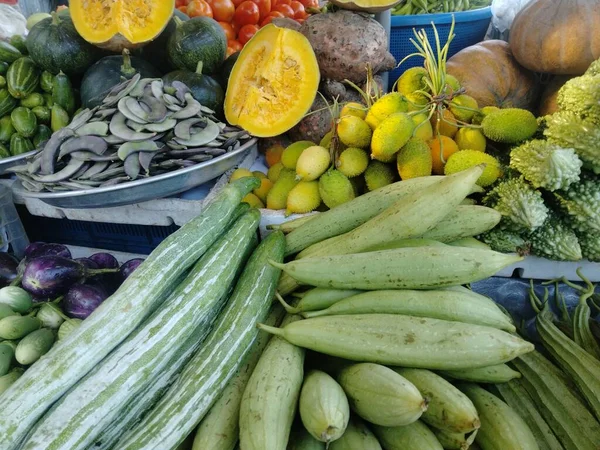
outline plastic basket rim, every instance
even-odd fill
[[[473,10],[450,13],[442,13],[415,15],[403,16],[391,16],[391,27],[408,26],[417,26],[430,25],[433,21],[436,25],[451,24],[453,14],[455,18],[455,23],[461,23],[477,21],[478,20],[491,19],[492,15],[491,6],[486,7]]]

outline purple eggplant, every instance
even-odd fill
[[[98,274],[117,271],[114,269],[89,269],[84,265],[79,262],[60,256],[42,256],[28,261],[23,274],[22,287],[33,295],[40,297],[56,297],[67,292],[72,285],[81,281],[88,277]]]
[[[103,253],[97,253],[90,256],[89,259],[94,261],[100,268],[114,269],[119,267],[119,264],[116,258],[112,254],[101,252]]]
[[[62,307],[66,315],[72,318],[85,319],[108,297],[108,293],[98,285],[75,284],[70,287],[63,300]]]
[[[87,268],[90,269],[100,269],[100,266],[94,261],[90,258],[77,258],[74,260],[82,264]]]
[[[18,275],[18,269],[19,261],[11,255],[7,253],[0,253],[0,287],[6,286],[16,279]]]
[[[136,258],[127,261],[121,265],[120,270],[122,281],[125,281],[139,266],[145,260],[141,258]]]
[[[24,253],[25,257],[29,257],[39,251],[42,247],[46,245],[46,243],[44,242],[33,242],[26,246]]]
[[[65,246],[61,244],[57,244],[45,243],[35,242],[37,243],[30,244],[25,251],[25,255],[28,260],[39,257],[44,256],[58,256],[66,258],[72,258],[70,250]]]

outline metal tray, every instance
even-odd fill
[[[82,190],[55,193],[26,191],[18,179],[12,187],[15,194],[24,198],[35,198],[53,206],[61,208],[93,208],[122,206],[175,195],[202,184],[219,176],[242,161],[246,155],[256,147],[257,139],[253,138],[239,148],[229,153],[191,167],[179,169],[171,172],[107,187],[94,188]]]
[[[33,151],[18,155],[6,158],[0,159],[0,174],[4,174],[10,168],[25,163],[25,159],[29,157],[34,155],[38,150],[33,150]]]

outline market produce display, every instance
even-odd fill
[[[36,242],[26,247],[24,259],[20,261],[6,253],[2,253],[2,286],[0,295],[0,394],[22,375],[24,371],[50,350],[56,341],[64,339],[78,327],[105,300],[116,291],[121,284],[142,260],[136,259],[125,262],[122,267],[110,253],[96,253],[87,258],[73,259],[70,250],[65,245]]]
[[[457,12],[473,10],[491,6],[491,0],[417,0],[403,0],[392,8],[391,15],[411,15],[422,14],[445,13]]]

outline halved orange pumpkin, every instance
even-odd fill
[[[132,49],[140,47],[156,38],[166,26],[173,15],[176,0],[70,0],[70,14],[78,33],[87,41],[100,47],[116,52],[120,52],[125,48]]]
[[[224,107],[227,120],[230,124],[240,126],[253,135],[259,137],[271,137],[285,133],[299,122],[311,107],[316,95],[320,79],[320,73],[316,57],[308,40],[299,32],[269,24],[261,29],[243,48],[233,68],[228,83]]]

